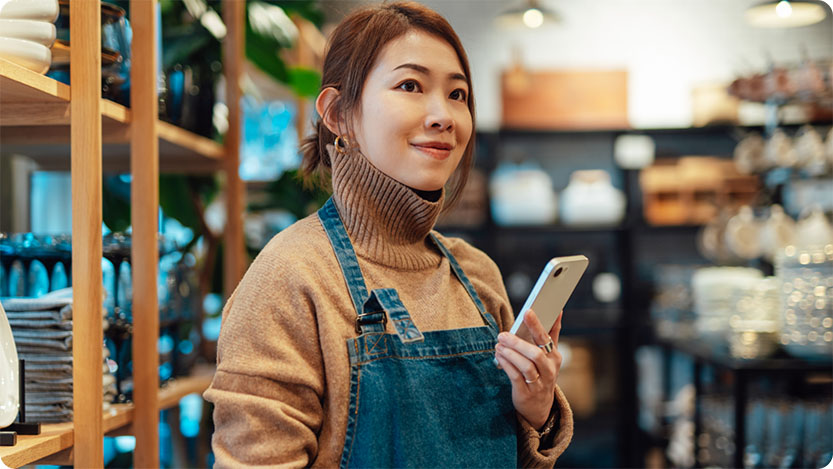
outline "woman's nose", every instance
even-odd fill
[[[450,130],[454,128],[454,119],[444,96],[442,99],[432,99],[428,106],[425,124],[428,127],[435,130],[446,131]]]

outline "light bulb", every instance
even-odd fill
[[[781,0],[776,6],[776,14],[781,18],[786,18],[792,15],[792,7],[787,0]]]
[[[539,10],[535,8],[530,8],[524,12],[523,17],[523,21],[526,26],[532,29],[538,28],[542,25],[544,20],[543,13]]]

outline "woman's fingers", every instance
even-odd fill
[[[563,311],[556,320],[549,332],[545,331],[543,326],[534,311],[530,310],[525,314],[524,322],[532,337],[534,344],[509,333],[504,332],[498,335],[497,355],[499,364],[509,363],[520,377],[526,381],[536,381],[541,378],[546,382],[555,382],[561,363],[561,356],[557,349],[558,339],[560,334]],[[553,349],[549,352],[538,346],[547,344],[551,339],[553,343]],[[511,379],[512,375],[507,371]],[[499,360],[502,355],[503,361]]]
[[[503,366],[511,380],[517,384],[531,385],[538,382],[542,379],[541,374],[535,364],[511,348],[498,344],[496,357],[497,355],[498,360]]]
[[[554,344],[554,348],[557,348],[559,338],[562,327],[563,310],[562,310],[549,332],[549,337],[552,338]]]
[[[547,344],[550,340],[550,335],[545,330],[539,319],[532,309],[529,309],[525,315],[524,322],[531,334],[536,345],[540,346]]]
[[[513,363],[507,358],[501,349],[502,346],[498,346],[498,354],[497,352],[496,357],[501,367],[507,375],[512,383],[516,385],[522,384],[520,383],[526,380],[522,372],[515,367]]]
[[[502,332],[498,337],[498,343],[514,350],[525,357],[528,360],[533,361],[537,361],[544,358],[543,350],[533,344],[510,333]]]
[[[556,367],[555,371],[556,376],[560,370],[562,362],[562,357],[558,349],[558,345],[562,326],[563,311],[562,311],[551,329],[549,334],[553,341],[553,350],[550,355],[554,358]]]

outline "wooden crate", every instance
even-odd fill
[[[529,71],[517,67],[502,73],[502,126],[508,128],[539,129],[621,129],[629,127],[627,115],[627,88],[628,76],[626,70],[565,70]]]
[[[692,156],[668,161],[658,160],[655,164],[642,170],[640,174],[640,183],[643,199],[643,216],[648,223],[654,225],[671,225],[706,224],[717,216],[720,208],[725,207],[736,209],[742,205],[753,204],[760,191],[760,182],[757,176],[739,174],[732,161],[711,157]]]

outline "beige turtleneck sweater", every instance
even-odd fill
[[[275,236],[256,258],[225,306],[218,346],[217,371],[205,398],[214,404],[215,431],[212,441],[217,467],[270,466],[338,467],[345,439],[348,416],[350,371],[346,340],[357,335],[354,328],[356,313],[336,258],[318,217],[313,213]],[[425,331],[483,326],[478,310],[451,269],[449,263],[428,238],[441,209],[442,199],[431,203],[375,168],[360,153],[334,156],[332,174],[335,202],[355,249],[368,289],[396,288],[418,329]],[[501,330],[509,329],[514,319],[499,270],[488,256],[460,239],[440,237],[462,267]],[[559,420],[555,429],[541,441],[537,432],[519,417],[519,467],[552,467],[573,436],[572,411],[559,388],[552,415]],[[387,332],[394,333],[390,321]]]

